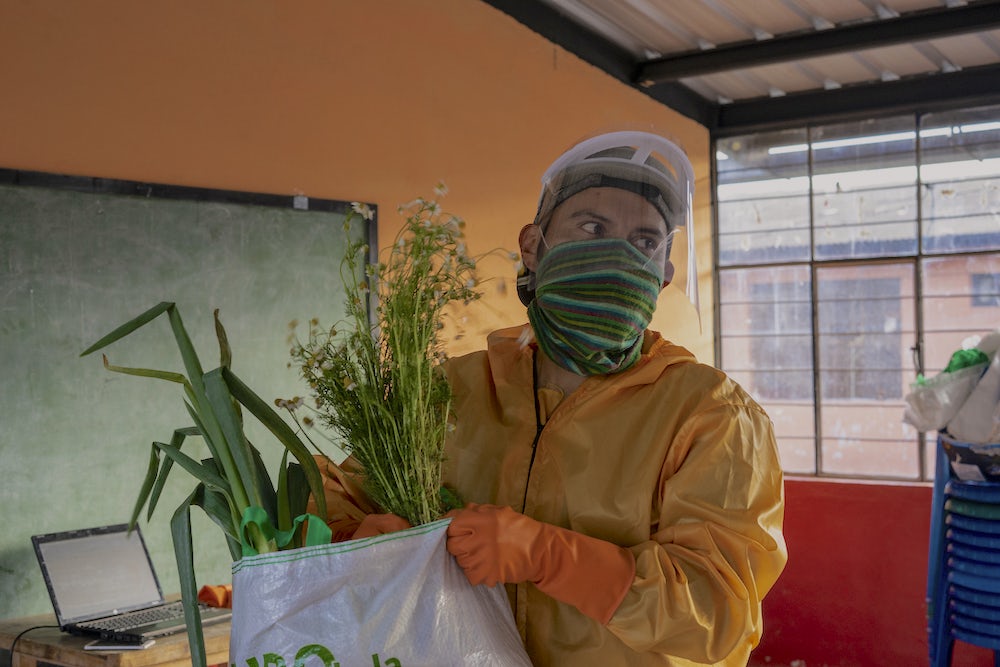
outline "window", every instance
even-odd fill
[[[821,365],[825,370],[821,385],[823,397],[842,400],[858,399],[877,400],[898,399],[902,397],[902,387],[891,371],[898,370],[901,346],[899,322],[900,279],[882,277],[858,278],[831,276],[818,281],[818,300]],[[857,299],[858,294],[865,294],[867,298]]]
[[[765,407],[773,419],[785,470],[792,473],[892,479],[930,479],[933,434],[919,434],[902,422],[904,399],[918,373],[935,376],[966,339],[1000,327],[1000,106],[922,115],[910,115],[781,130],[717,140],[716,178],[719,328],[718,363]]]
[[[972,306],[988,308],[1000,306],[1000,273],[979,273],[971,275],[972,283]]]

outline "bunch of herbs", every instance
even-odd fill
[[[326,331],[314,320],[310,323],[307,341],[294,344],[291,354],[312,391],[321,421],[340,436],[342,449],[354,457],[363,471],[362,484],[371,501],[385,512],[397,514],[416,526],[433,521],[459,501],[440,486],[444,444],[449,425],[451,391],[440,364],[446,358],[440,334],[448,306],[458,303],[466,304],[480,297],[475,276],[476,260],[467,254],[463,236],[464,220],[442,212],[438,199],[447,191],[439,184],[434,199],[420,198],[398,209],[406,220],[393,244],[381,253],[379,263],[368,262],[369,248],[362,242],[351,243],[340,269],[346,292],[347,320]],[[345,225],[370,213],[364,206],[356,204]]]

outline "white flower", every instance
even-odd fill
[[[351,207],[354,212],[359,214],[364,220],[372,220],[374,216],[374,212],[368,204],[357,202],[352,202]]]
[[[401,214],[405,211],[419,206],[423,204],[423,198],[418,198],[408,202],[400,204],[397,209]]]
[[[444,196],[448,194],[449,190],[446,184],[442,181],[435,186],[434,191],[435,195],[439,197]]]
[[[291,399],[285,399],[277,398],[274,402],[277,407],[286,409],[292,411],[304,405],[304,400],[300,397],[296,396]]]

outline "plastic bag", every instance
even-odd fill
[[[991,363],[954,416],[947,423],[947,430],[955,439],[972,444],[1000,443],[1000,354],[995,354]]]
[[[447,667],[451,666],[500,667],[530,666],[503,587],[471,586],[445,547],[447,520],[375,537],[246,557],[233,564],[233,613],[229,663],[238,667],[265,665],[304,665],[308,667]]]
[[[978,383],[988,363],[981,363],[949,372],[943,372],[924,382],[911,385],[911,393],[905,397],[906,406],[904,410],[903,421],[924,432],[942,430],[960,410]]]

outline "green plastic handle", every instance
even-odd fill
[[[273,539],[279,548],[287,546],[292,540],[302,523],[306,523],[305,547],[331,543],[332,532],[325,522],[318,516],[311,514],[303,514],[295,518],[291,529],[284,531],[276,531],[265,509],[258,506],[251,506],[246,508],[242,518],[240,535],[243,557],[259,554],[247,536],[247,527],[252,524],[256,525],[265,539],[269,541]]]

